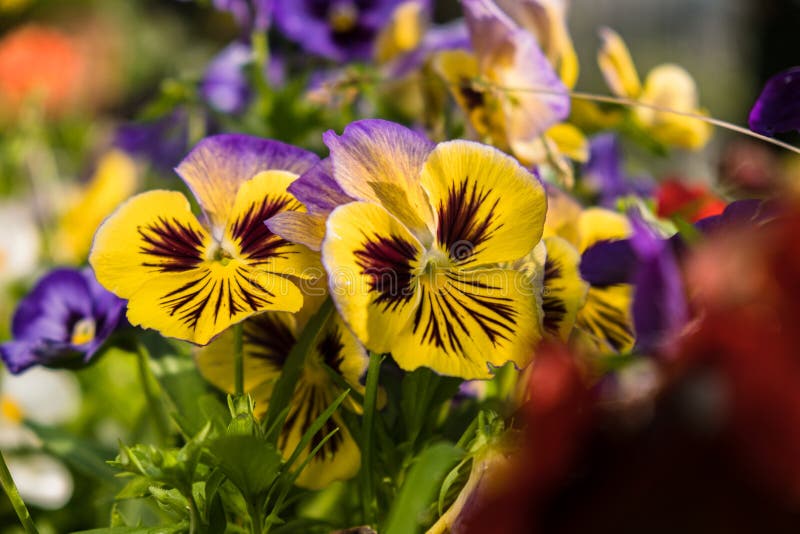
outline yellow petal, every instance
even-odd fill
[[[554,142],[558,151],[562,154],[575,161],[582,162],[587,162],[589,155],[589,145],[587,139],[579,129],[573,125],[568,123],[560,123],[550,128],[544,135]]]
[[[578,223],[581,215],[582,209],[581,205],[572,197],[568,194],[554,186],[548,186],[547,191],[548,209],[545,222],[544,233],[544,237],[557,236],[563,238],[576,247],[579,245],[579,239],[580,231]]]
[[[328,218],[326,235],[322,248],[323,261],[329,276],[330,293],[343,318],[358,339],[370,350],[381,353],[391,351],[397,336],[409,321],[419,299],[416,277],[422,252],[421,244],[399,221],[380,206],[363,202],[355,202],[336,208]]]
[[[264,273],[276,273],[305,279],[318,278],[321,272],[318,255],[305,246],[290,242],[275,234],[265,224],[266,220],[285,212],[304,212],[305,208],[286,190],[296,177],[293,173],[282,171],[266,171],[260,173],[250,180],[242,184],[237,193],[226,229],[226,239],[234,245],[232,255],[243,260],[253,272]]]
[[[541,338],[541,318],[538,314],[537,292],[528,277],[519,271],[502,269],[492,269],[473,272],[452,271],[429,279],[423,278],[420,284],[421,300],[410,324],[395,338],[391,352],[400,367],[409,370],[424,366],[441,374],[469,379],[484,379],[491,377],[490,366],[501,366],[510,361],[522,368],[530,362],[536,345]]]
[[[325,232],[325,225],[327,218],[327,214],[317,213],[311,213],[295,211],[288,211],[277,214],[269,220],[268,227],[272,232],[288,241],[304,245],[310,249],[316,251],[320,251]]]
[[[104,155],[99,161],[97,169],[88,185],[80,194],[80,199],[65,212],[60,219],[53,249],[57,259],[62,262],[82,263],[90,248],[95,231],[107,216],[122,202],[132,195],[136,188],[138,179],[135,163],[121,151],[113,150]]]
[[[588,291],[585,305],[578,313],[575,326],[582,331],[584,340],[588,340],[591,346],[600,353],[619,352],[625,352],[631,350],[635,340],[631,313],[632,295],[632,287],[627,284],[620,284],[603,287],[591,287]]]
[[[438,247],[462,268],[513,261],[527,254],[541,238],[547,204],[544,189],[536,178],[511,157],[489,146],[467,141],[452,141],[439,144],[425,163],[421,179],[436,212],[437,224],[436,242]]]
[[[578,221],[578,226],[579,240],[577,246],[579,252],[583,252],[589,247],[599,241],[624,239],[630,236],[632,230],[629,221],[624,215],[602,208],[590,208],[583,211],[580,215]]]
[[[678,65],[666,64],[657,67],[648,73],[640,102],[680,112],[702,114],[706,114],[698,108],[698,96],[695,82],[689,73]],[[638,106],[635,111],[636,120],[657,139],[664,144],[681,148],[698,149],[704,147],[712,133],[711,126],[704,121],[668,112],[662,112]]]
[[[425,7],[421,0],[410,0],[402,3],[395,8],[387,25],[382,29],[377,38],[375,55],[378,63],[385,63],[417,48],[420,44],[425,27]]]
[[[566,241],[557,237],[553,237],[544,239],[547,249],[547,257],[545,263],[543,298],[544,327],[545,332],[566,342],[569,338],[574,326],[578,310],[583,307],[587,296],[588,284],[581,279],[579,269],[580,257],[576,249]]]
[[[203,263],[212,241],[211,237],[192,212],[188,200],[181,193],[162,190],[153,190],[135,196],[120,206],[97,230],[89,259],[99,282],[110,291],[125,299],[129,299],[154,277],[162,273],[179,273],[193,270]]]
[[[617,96],[628,98],[638,98],[642,90],[639,77],[627,47],[619,34],[608,28],[601,28],[600,33],[602,44],[598,54],[598,61],[601,71],[610,90]]]
[[[477,59],[474,55],[464,50],[450,50],[437,53],[432,60],[433,69],[444,81],[456,102],[466,115],[470,125],[480,138],[499,139],[501,143],[505,143],[505,137],[502,113],[495,98],[486,92],[476,87],[474,83],[479,78],[479,71]]]

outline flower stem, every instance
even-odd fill
[[[373,485],[374,481],[372,465],[372,448],[373,424],[377,401],[378,382],[380,366],[383,359],[383,355],[370,352],[369,364],[366,377],[366,384],[364,397],[363,418],[361,434],[362,461],[360,474],[361,482],[361,494],[364,524],[375,525],[376,521],[375,514]]]
[[[38,534],[38,531],[22,498],[18,491],[1,452],[0,453],[0,482],[10,501],[24,529],[27,534]]]
[[[241,397],[244,393],[244,370],[243,347],[243,323],[239,323],[233,326],[234,342],[234,370],[235,374],[234,378],[235,382],[235,394]]]
[[[170,433],[169,424],[164,413],[164,409],[163,405],[152,387],[152,380],[155,380],[152,375],[149,365],[150,352],[140,340],[137,344],[137,360],[140,379],[147,404],[154,418],[158,434],[162,442],[167,443]]]

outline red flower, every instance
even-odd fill
[[[703,185],[693,185],[687,184],[677,179],[668,179],[660,184],[656,192],[657,210],[658,217],[669,218],[673,216],[679,216],[691,222],[722,213],[726,205],[724,201],[713,194],[710,189]]]

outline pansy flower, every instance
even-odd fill
[[[132,324],[155,329],[166,335],[204,345],[228,327],[262,311],[298,311],[304,300],[299,288],[289,277],[307,278],[319,275],[318,260],[306,247],[288,242],[271,232],[262,222],[281,211],[304,209],[286,189],[298,175],[316,162],[318,158],[309,152],[274,141],[239,135],[219,135],[202,140],[176,169],[194,194],[204,213],[202,222],[193,214],[188,199],[177,191],[155,190],[137,195],[119,207],[97,231],[90,258],[99,281],[112,292],[129,300],[127,314]]]
[[[526,164],[541,163],[546,157],[547,151],[541,138],[554,126],[568,117],[570,104],[566,88],[541,50],[535,36],[519,26],[491,0],[464,0],[463,5],[474,54],[463,50],[440,52],[434,60],[434,67],[447,84],[460,107],[464,110],[471,125],[479,137],[504,150],[510,150]],[[584,159],[580,133],[569,127],[558,126],[554,131],[548,147],[563,146],[568,155]],[[481,85],[481,80],[491,85]]]
[[[35,365],[51,367],[73,367],[88,363],[115,329],[122,315],[124,302],[99,285],[90,269],[80,270],[61,268],[52,271],[39,280],[30,293],[21,300],[13,316],[12,329],[13,340],[0,344],[0,356],[10,373],[18,374]]]
[[[772,76],[765,84],[749,115],[748,124],[753,131],[764,135],[773,136],[778,133],[794,131],[800,131],[800,66],[795,66]]]
[[[697,87],[691,75],[682,67],[672,64],[659,65],[650,71],[642,85],[627,47],[621,37],[610,28],[603,28],[600,32],[602,43],[598,56],[599,65],[608,86],[616,96],[638,101],[644,104],[686,113],[705,115],[706,111],[699,108]],[[697,150],[706,145],[712,133],[710,125],[700,120],[673,113],[656,110],[642,106],[634,108],[632,115],[635,121],[657,141],[668,146]]]
[[[590,349],[601,352],[622,352],[632,349],[635,340],[632,313],[633,288],[626,277],[610,280],[607,274],[609,264],[629,265],[631,252],[628,245],[615,248],[614,244],[629,238],[632,232],[631,225],[625,216],[603,208],[583,208],[567,195],[553,186],[548,191],[549,208],[545,225],[545,243],[547,250],[543,283],[543,311],[546,330],[552,336],[566,340],[571,334],[571,327]],[[599,244],[603,244],[601,254],[597,254]],[[597,262],[603,263],[598,269]]]
[[[276,26],[285,36],[301,45],[306,51],[337,61],[366,60],[372,58],[378,33],[388,22],[395,8],[402,3],[402,0],[276,0],[274,14]]]
[[[338,315],[334,314],[326,321],[305,357],[305,361],[292,398],[287,418],[278,443],[285,457],[289,457],[308,428],[342,392],[342,383],[363,394],[364,388],[359,381],[367,366],[366,352],[349,331]],[[310,315],[319,308],[320,298],[314,298],[300,313],[268,312],[257,315],[245,321],[243,326],[244,376],[244,390],[254,398],[256,414],[260,417],[266,413],[275,381]],[[360,449],[337,412],[325,424],[313,442],[340,427],[304,470],[296,482],[299,486],[314,489],[323,488],[333,481],[350,478],[356,474],[360,466]],[[230,393],[234,392],[234,365],[230,356],[234,341],[230,330],[197,352],[197,362],[202,375],[216,386]],[[345,409],[359,413],[363,407],[349,396],[344,403]],[[339,374],[343,382],[335,380],[330,373]],[[308,455],[313,446],[309,445],[303,454]]]
[[[346,323],[369,350],[391,354],[402,369],[411,370],[425,365],[438,373],[470,379],[490,377],[490,368],[511,361],[520,366],[527,364],[541,335],[537,293],[524,273],[501,265],[526,256],[540,240],[547,203],[542,185],[514,159],[493,148],[469,141],[449,141],[435,146],[413,131],[387,121],[367,120],[349,124],[341,137],[329,131],[323,137],[331,152],[334,178],[345,193],[358,200],[336,208],[329,216],[321,253],[330,281],[331,294]]]

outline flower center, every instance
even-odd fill
[[[359,13],[357,7],[351,2],[340,2],[332,5],[328,13],[328,22],[335,33],[344,33],[354,29],[358,21],[358,17]]]
[[[234,250],[234,246],[226,240],[216,241],[209,247],[206,257],[209,261],[217,262],[224,266],[228,265],[230,261],[236,257],[236,254]]]
[[[420,277],[432,286],[433,289],[440,289],[446,286],[448,278],[447,275],[451,268],[451,261],[447,253],[435,248],[426,252],[421,261],[421,270]]]
[[[16,423],[22,423],[24,418],[24,414],[21,407],[14,399],[7,395],[0,396],[0,414],[6,419]]]
[[[95,330],[96,326],[95,321],[91,318],[83,318],[75,323],[72,330],[71,341],[71,345],[82,345],[91,342],[95,337]]]

